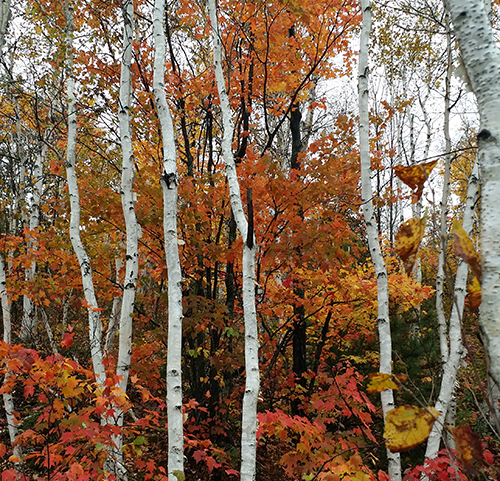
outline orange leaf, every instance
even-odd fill
[[[383,435],[386,440],[386,446],[392,452],[399,452],[408,450],[422,443],[428,438],[435,420],[439,416],[439,412],[433,407],[428,407],[422,410],[416,406],[405,405],[391,410],[386,414],[385,426]]]
[[[0,458],[4,458],[3,457],[6,453],[6,448],[5,444],[1,443],[0,444]]]
[[[453,436],[456,446],[456,450],[459,458],[462,464],[468,473],[473,474],[475,471],[471,461],[475,460],[481,467],[484,463],[484,458],[481,439],[478,434],[473,431],[470,426],[462,425],[461,426],[455,427],[450,426],[449,429]]]
[[[410,275],[416,259],[416,255],[425,231],[426,219],[411,218],[401,225],[395,238],[395,248],[397,253],[403,262],[407,274]]]
[[[425,181],[427,180],[431,172],[439,160],[435,160],[427,163],[410,166],[405,166],[399,165],[394,167],[393,170],[400,180],[413,190],[412,197],[412,203],[414,204],[418,202],[422,194]]]
[[[469,301],[469,305],[471,309],[476,309],[480,306],[481,302],[481,288],[479,282],[476,277],[474,277],[469,288],[469,294],[468,299]]]
[[[471,270],[480,283],[481,281],[481,260],[480,256],[475,249],[473,243],[459,222],[455,221],[453,226],[454,244],[454,250],[455,254],[465,261],[469,266]]]

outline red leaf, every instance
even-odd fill
[[[73,341],[74,333],[65,333],[63,337],[63,339],[60,343],[63,348],[68,349],[73,345]]]
[[[221,466],[221,464],[216,461],[213,457],[209,456],[210,457],[207,457],[206,461],[209,471],[210,472],[211,472],[216,468],[220,468]]]
[[[15,481],[17,478],[18,474],[14,469],[10,469],[8,470],[3,472],[2,475],[2,481]]]
[[[484,450],[484,453],[483,453],[485,461],[489,464],[493,464],[494,460],[493,454],[488,450]]]
[[[24,397],[27,398],[34,395],[35,390],[34,386],[30,385],[28,385],[24,387]]]

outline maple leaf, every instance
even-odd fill
[[[24,394],[25,398],[27,398],[34,395],[35,389],[33,385],[28,385],[24,387]]]
[[[438,160],[411,166],[405,166],[399,165],[392,168],[400,180],[413,190],[412,195],[412,203],[415,204],[420,200],[423,190],[424,183],[428,178],[433,169],[437,165]]]
[[[428,407],[421,409],[416,406],[406,405],[388,411],[383,435],[386,440],[386,446],[392,452],[400,452],[408,450],[424,442],[428,437],[435,421],[440,414],[434,407]]]
[[[395,238],[395,248],[397,253],[403,262],[407,274],[410,275],[415,263],[417,252],[424,234],[425,230],[426,219],[411,218],[401,225]]]
[[[475,249],[472,241],[458,221],[455,221],[453,225],[454,249],[455,254],[465,261],[469,266],[480,283],[481,281],[481,260],[480,256]]]

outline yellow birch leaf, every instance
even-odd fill
[[[397,253],[403,262],[407,274],[410,275],[414,265],[419,247],[424,234],[426,221],[425,219],[411,218],[401,225],[395,238],[395,248]]]
[[[386,414],[385,426],[383,435],[386,441],[387,448],[392,452],[400,452],[408,450],[424,442],[428,437],[435,421],[439,415],[438,411],[432,407],[421,409],[416,406],[406,405],[391,410]]]
[[[392,374],[380,373],[372,373],[369,375],[370,381],[367,387],[367,393],[375,393],[384,391],[388,389],[392,389],[396,390],[399,389],[397,385],[392,378]]]
[[[431,172],[436,165],[438,160],[411,166],[405,166],[399,165],[394,167],[393,170],[400,180],[412,189],[412,203],[414,204],[418,202],[422,194],[425,181],[427,180]]]
[[[374,393],[381,392],[387,389],[399,390],[399,387],[395,381],[396,379],[400,381],[405,381],[409,376],[402,374],[397,375],[382,373],[372,373],[369,375],[370,381],[367,387],[367,393]]]
[[[481,281],[481,260],[480,256],[475,249],[473,243],[458,221],[455,221],[453,225],[454,245],[454,250],[455,254],[466,262],[480,283]]]

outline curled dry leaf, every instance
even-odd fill
[[[397,253],[403,262],[407,274],[410,274],[415,263],[417,252],[424,234],[426,221],[425,219],[411,218],[401,225],[395,238],[395,248]]]
[[[480,306],[481,302],[481,290],[479,282],[476,277],[474,277],[469,287],[469,294],[468,298],[469,302],[469,305],[471,309],[476,309]]]
[[[412,189],[412,203],[415,204],[420,200],[423,190],[424,183],[428,178],[433,169],[437,164],[438,160],[411,166],[405,166],[399,165],[394,167],[393,170],[400,180]]]
[[[479,466],[483,466],[485,461],[483,452],[481,439],[478,434],[474,432],[470,426],[464,425],[454,427],[451,426],[448,428],[452,434],[455,442],[457,454],[463,467],[470,476],[478,474],[474,468],[472,462],[474,459],[478,464]]]
[[[471,270],[480,283],[481,281],[481,259],[479,253],[476,252],[472,241],[459,222],[455,221],[453,225],[454,249],[455,254],[465,261],[469,266]]]
[[[440,414],[434,407],[428,407],[421,409],[416,406],[406,405],[391,410],[387,413],[385,426],[383,435],[386,440],[386,446],[392,452],[400,452],[408,450],[424,442],[428,437],[435,421]]]

